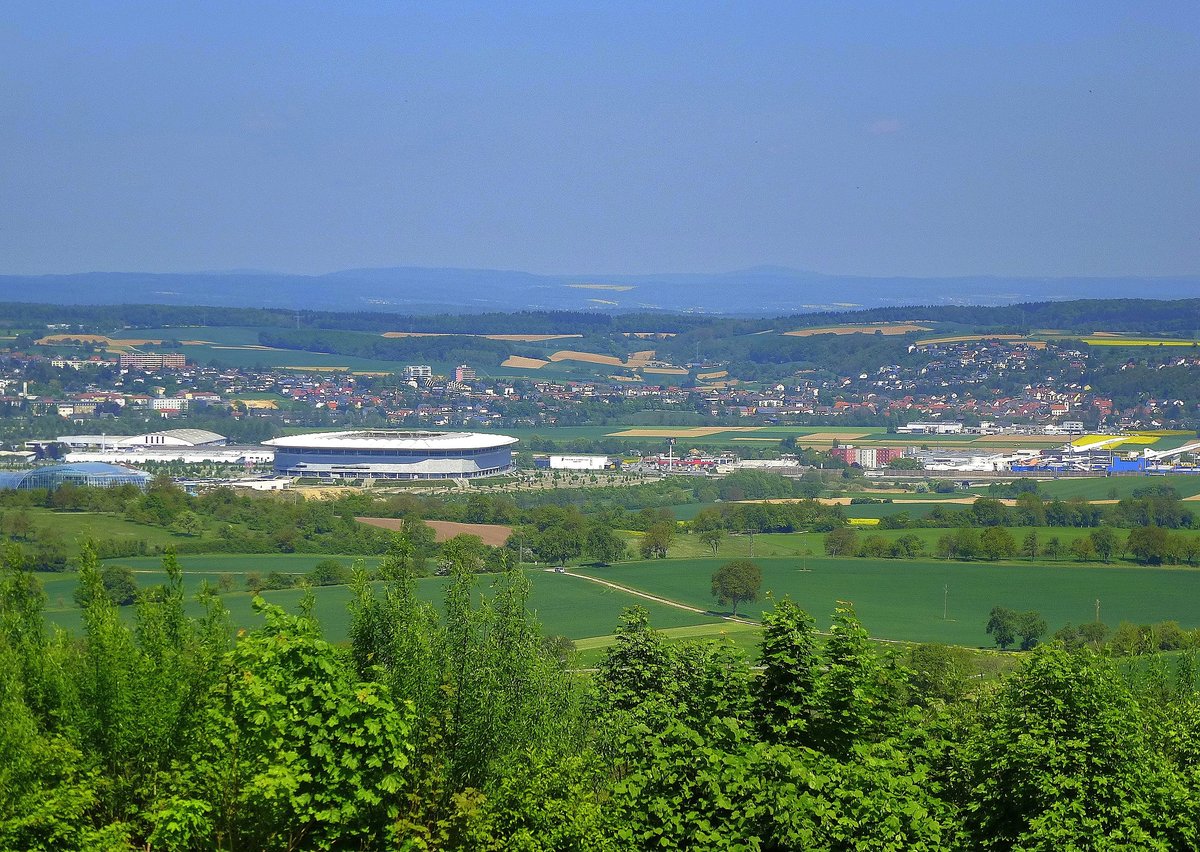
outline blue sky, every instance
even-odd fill
[[[0,19],[0,273],[106,270],[184,271],[243,268],[314,272],[354,267],[410,265],[511,268],[540,272],[720,271],[770,263],[832,273],[878,275],[1167,275],[1200,273],[1200,13],[1193,2],[789,3],[122,3],[6,3]]]

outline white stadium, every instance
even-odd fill
[[[318,433],[277,438],[264,443],[275,450],[274,469],[278,475],[324,479],[470,479],[507,473],[512,467],[511,446],[517,442],[517,438],[501,435],[474,433],[383,430],[363,430]]]

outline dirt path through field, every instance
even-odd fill
[[[641,591],[624,585],[580,574],[570,571],[564,571],[563,575],[599,584],[630,595],[675,608],[698,614],[713,616],[720,620],[753,626],[761,626],[760,622],[736,616],[724,616],[671,599]],[[873,637],[869,637],[871,641],[886,644],[908,646],[914,644],[906,641]],[[832,634],[826,631],[814,630],[814,634],[822,636],[831,636]],[[548,568],[543,570],[554,573],[554,568]]]
[[[735,616],[725,616],[670,599],[648,593],[623,585],[569,571],[563,571],[564,575],[588,581],[620,591],[630,595],[675,608],[698,614],[710,615],[725,621],[757,626],[759,622]],[[547,568],[547,572],[556,573],[553,568]]]

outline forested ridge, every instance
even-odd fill
[[[506,571],[482,595],[471,551],[456,553],[444,602],[437,608],[416,598],[409,542],[396,536],[375,584],[360,573],[352,590],[350,647],[327,643],[308,603],[297,616],[260,601],[261,627],[233,637],[219,595],[205,588],[203,616],[185,616],[182,572],[170,554],[163,560],[168,582],[141,599],[129,626],[102,592],[98,560],[85,549],[78,579],[92,590],[78,637],[46,630],[40,586],[13,548],[5,552],[0,594],[0,849],[371,849],[439,850],[826,849],[1194,849],[1200,837],[1200,700],[1196,659],[1189,652],[1131,674],[1086,651],[1041,647],[999,684],[975,680],[963,651],[937,646],[878,649],[848,604],[840,604],[823,635],[809,615],[785,598],[766,615],[758,670],[733,646],[710,642],[666,643],[637,608],[625,611],[615,643],[594,672],[577,671],[560,644],[546,639],[526,610],[527,583],[521,571]]]
[[[993,306],[914,305],[808,313],[763,319],[731,318],[710,315],[651,312],[612,314],[602,312],[557,310],[423,315],[367,311],[350,312],[145,304],[109,305],[60,305],[14,302],[0,303],[0,327],[18,329],[50,323],[63,323],[91,328],[233,326],[291,329],[297,328],[374,332],[392,331],[465,334],[667,332],[681,334],[680,344],[695,343],[695,339],[748,334],[769,329],[786,330],[858,322],[929,321],[997,331],[1024,332],[1036,329],[1057,329],[1084,334],[1096,331],[1153,331],[1160,334],[1189,334],[1197,330],[1200,298],[1172,300],[1134,299],[1086,299]]]

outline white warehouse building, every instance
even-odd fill
[[[549,469],[568,470],[587,470],[594,471],[607,469],[609,462],[609,456],[587,455],[550,455],[549,460]]]
[[[964,432],[964,425],[960,422],[952,422],[935,421],[931,422],[912,422],[906,425],[898,426],[895,432],[905,434],[934,434],[938,435],[953,434],[960,434]]]
[[[180,428],[131,436],[113,435],[72,435],[56,437],[55,442],[71,450],[95,450],[108,451],[121,449],[146,448],[189,448],[223,446],[229,442],[225,436],[206,430],[187,428]]]

